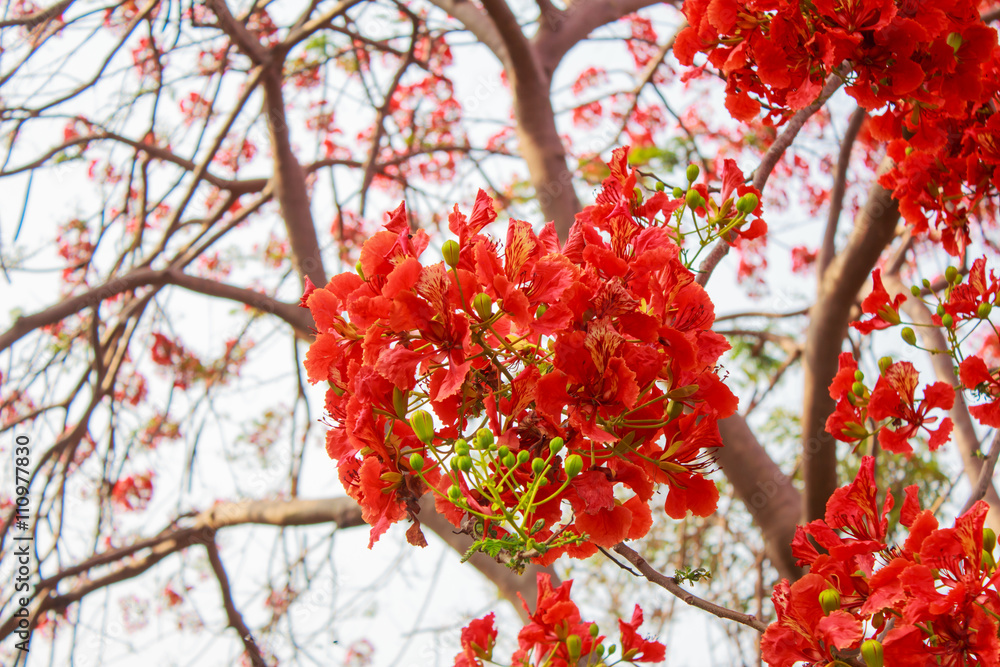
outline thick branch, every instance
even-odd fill
[[[870,189],[868,200],[859,214],[846,247],[832,262],[819,282],[817,300],[811,310],[803,360],[805,379],[802,421],[805,521],[825,517],[826,502],[837,486],[836,465],[836,441],[825,429],[826,420],[835,408],[835,402],[830,398],[828,388],[838,369],[838,358],[847,330],[850,312],[858,294],[883,250],[893,238],[899,215],[898,208],[889,191],[876,184]]]
[[[762,534],[769,559],[781,576],[790,580],[797,580],[803,572],[796,564],[790,546],[801,515],[802,499],[790,480],[773,461],[750,430],[743,417],[735,415],[718,422],[724,446],[712,452],[722,471],[733,486],[736,495],[745,505]]]

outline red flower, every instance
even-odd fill
[[[989,371],[983,359],[978,356],[971,356],[963,360],[959,369],[961,382],[966,387],[992,399],[989,403],[969,407],[969,413],[985,426],[1000,427],[1000,379]]]
[[[879,435],[879,442],[885,449],[898,453],[910,453],[912,449],[908,442],[922,428],[928,432],[930,450],[935,450],[948,440],[952,427],[951,418],[942,419],[938,428],[932,431],[928,425],[936,423],[939,417],[928,417],[927,413],[932,409],[937,408],[949,411],[954,403],[954,389],[944,382],[936,382],[925,387],[923,399],[917,405],[915,392],[919,379],[919,374],[910,362],[896,362],[890,366],[879,380],[871,396],[868,413],[871,418],[877,420],[892,418],[891,428],[883,427]]]
[[[877,269],[872,273],[873,285],[872,292],[865,298],[862,304],[862,312],[874,316],[867,321],[852,322],[851,326],[863,334],[868,334],[877,329],[884,329],[899,324],[900,320],[898,312],[899,306],[908,298],[903,294],[898,294],[895,298],[891,298],[881,282],[881,269]]]
[[[454,667],[483,667],[483,659],[491,661],[493,648],[497,637],[497,630],[495,626],[495,614],[491,613],[481,619],[476,619],[470,622],[461,632],[462,653],[456,655]]]
[[[643,614],[640,606],[636,605],[630,622],[619,619],[619,626],[621,634],[621,647],[623,659],[633,662],[659,662],[665,659],[665,646],[658,641],[643,639],[638,633],[638,629],[643,620]]]

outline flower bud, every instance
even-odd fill
[[[408,409],[408,394],[404,392],[397,387],[394,387],[392,401],[396,416],[405,420]]]
[[[504,445],[500,447],[499,446],[498,455],[499,458],[505,458],[510,452],[508,445]]]
[[[551,440],[549,444],[549,449],[552,456],[557,455],[564,445],[564,440],[560,437],[556,437]]]
[[[745,215],[752,213],[758,207],[759,200],[756,194],[752,193],[748,193],[737,199],[736,207],[739,212]]]
[[[983,530],[983,540],[982,545],[983,549],[989,552],[993,551],[996,545],[997,538],[995,533],[990,527],[985,527]]]
[[[536,458],[532,460],[531,466],[532,471],[536,476],[541,475],[545,468],[545,460],[540,458]]]
[[[946,278],[949,283],[953,283],[958,275],[958,271],[956,267],[952,266],[947,266],[945,273]]]
[[[469,455],[470,449],[468,444],[466,440],[462,439],[458,439],[455,443],[455,452],[457,456],[465,456]]]
[[[564,463],[564,469],[566,474],[569,479],[572,479],[582,472],[584,464],[582,457],[577,454],[572,454],[567,457]]]
[[[516,467],[517,463],[517,459],[513,453],[508,452],[505,456],[502,457],[502,462],[504,466],[508,469],[512,469]]]
[[[961,35],[956,32],[951,32],[946,39],[946,43],[953,48],[953,51],[957,54],[960,48],[963,43],[963,39]]]
[[[991,552],[987,551],[984,549],[981,554],[981,564],[986,567],[984,569],[988,572],[993,572],[996,568],[996,562]]]
[[[905,327],[901,332],[901,336],[904,341],[910,345],[916,345],[916,338],[914,330],[910,327]]]
[[[860,369],[855,371],[854,376],[855,381],[856,381],[860,382],[864,380],[864,373]]]
[[[892,364],[894,362],[890,356],[884,356],[879,359],[878,364],[880,371],[880,373],[884,375]]]
[[[988,302],[984,302],[979,305],[977,309],[977,317],[981,319],[985,319],[989,317],[992,309],[992,305]]]
[[[364,273],[362,265],[360,261],[358,261],[355,266],[356,271],[358,275],[363,279],[361,280],[367,280]]]
[[[460,248],[458,243],[455,240],[451,239],[444,243],[442,250],[442,254],[445,261],[450,267],[454,267],[458,265],[460,254]]]
[[[589,629],[589,633],[592,639],[596,639],[599,633],[599,628],[597,623],[591,623]]]
[[[426,444],[431,444],[434,438],[434,427],[432,415],[424,410],[417,410],[410,418],[409,423],[417,438],[422,442]]]
[[[678,199],[684,196],[684,194],[685,194],[683,189],[679,187],[674,187],[672,191],[672,194],[675,199]]]
[[[856,396],[860,397],[864,396],[865,392],[865,385],[860,382],[855,382],[852,386],[851,390]]]
[[[640,188],[636,187],[633,191],[635,201],[640,204],[641,204],[643,200],[643,196],[642,192]]]
[[[548,305],[543,303],[538,306],[535,313],[535,318],[538,319],[542,318],[548,309]]]
[[[494,434],[488,429],[482,428],[477,431],[475,439],[477,448],[488,450],[494,443]]]
[[[910,290],[912,295],[915,297],[920,297],[921,293],[921,290],[919,286],[915,285],[913,285]]]
[[[469,473],[473,466],[473,459],[469,456],[458,456],[457,459],[457,468],[463,472]]]
[[[420,472],[423,468],[425,463],[423,458],[421,454],[417,453],[412,453],[409,458],[409,464],[411,468],[414,472]]]
[[[829,615],[832,612],[840,609],[841,605],[841,598],[839,593],[836,589],[830,588],[819,593],[819,601],[820,605],[823,610],[825,615]]]
[[[881,643],[877,640],[873,639],[869,639],[862,643],[861,648],[861,654],[866,663],[867,667],[883,667],[883,648]]]
[[[696,209],[705,205],[705,198],[696,190],[692,189],[687,192],[686,197],[686,204],[692,209]]]
[[[655,190],[659,192],[661,192],[665,190],[665,185],[662,181],[658,181],[655,185]]]
[[[689,183],[693,183],[698,177],[700,173],[700,168],[696,164],[692,164],[687,167],[686,172],[686,176]]]
[[[520,465],[526,462],[530,456],[530,453],[526,450],[520,450],[517,455],[517,464]]]
[[[946,312],[944,305],[941,303],[939,303],[936,309],[936,313],[939,317],[944,315]]]
[[[670,420],[676,419],[678,417],[683,413],[684,404],[678,401],[671,400],[668,404],[667,408],[666,413]]]
[[[954,320],[951,314],[947,313],[941,317],[942,325],[949,329],[954,326]]]
[[[581,653],[582,645],[581,638],[577,635],[573,634],[566,637],[566,645],[571,661],[575,661],[579,659]]]
[[[876,629],[881,629],[885,622],[885,617],[883,612],[878,612],[872,616],[871,622],[872,626]]]
[[[484,293],[477,293],[473,300],[473,308],[480,319],[484,321],[489,319],[492,315],[492,301],[488,295]]]
[[[448,497],[453,503],[457,503],[461,499],[462,495],[461,488],[457,485],[452,484],[449,488],[447,492]]]

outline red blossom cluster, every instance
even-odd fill
[[[580,213],[565,244],[561,246],[551,222],[538,234],[525,221],[509,220],[504,245],[483,232],[496,217],[493,201],[481,191],[469,217],[454,208],[448,227],[459,238],[444,244],[444,262],[420,262],[430,238],[421,230],[412,233],[403,204],[363,246],[357,273],[341,273],[322,288],[311,287],[303,297],[319,332],[304,362],[311,382],[327,382],[326,407],[331,424],[326,443],[347,492],[360,503],[374,542],[393,522],[417,516],[417,499],[432,487],[439,509],[458,527],[486,540],[517,539],[527,557],[550,562],[564,552],[580,557],[645,534],[651,524],[650,500],[657,484],[667,484],[666,511],[674,517],[711,514],[719,493],[706,475],[713,462],[707,450],[721,446],[716,420],[733,414],[737,400],[720,379],[716,363],[729,344],[712,330],[714,306],[680,256],[670,218],[686,204],[659,191],[642,200],[625,149],[617,149],[597,202]],[[737,216],[730,180],[721,203],[694,202],[733,229],[758,202],[746,200]],[[415,544],[423,541],[416,523],[407,534]]]
[[[772,595],[778,619],[767,628],[762,641],[762,658],[774,667],[843,664],[844,657],[860,653],[868,666],[919,667],[930,664],[951,665],[997,665],[1000,661],[997,618],[1000,608],[994,557],[995,535],[983,527],[988,505],[981,501],[956,520],[953,528],[940,528],[931,511],[920,509],[916,486],[906,487],[900,522],[909,532],[901,547],[887,544],[888,513],[894,502],[890,493],[879,509],[873,457],[864,457],[855,482],[837,490],[827,503],[826,518],[798,528],[792,548],[800,566],[809,566],[809,573],[792,584],[783,579]]]
[[[153,495],[153,472],[147,472],[120,478],[113,486],[111,490],[111,500],[120,508],[131,511],[144,509]]]
[[[877,428],[880,446],[893,453],[907,454],[913,451],[909,441],[923,429],[929,438],[929,446],[932,451],[948,441],[953,426],[951,418],[929,413],[933,409],[950,410],[954,402],[954,389],[945,382],[935,382],[923,388],[921,400],[916,398],[916,391],[919,384],[919,373],[909,361],[886,363],[873,391],[869,392],[863,383],[864,376],[850,352],[840,354],[840,368],[830,387],[830,396],[837,401],[837,409],[827,420],[826,429],[836,438],[845,442],[856,442],[871,435],[866,424],[869,419],[881,423],[881,431]]]
[[[881,180],[900,202],[900,211],[918,233],[928,231],[928,216],[932,217],[947,252],[960,254],[968,242],[968,218],[985,197],[997,192],[1000,176],[1000,118],[995,115],[1000,86],[1000,51],[995,30],[982,23],[974,0],[934,0],[930,2],[820,0],[805,5],[787,0],[686,0],[684,10],[690,25],[679,34],[673,51],[683,64],[691,65],[696,54],[702,51],[727,79],[726,106],[737,120],[755,119],[766,102],[770,117],[779,121],[815,101],[831,73],[847,81],[847,92],[868,112],[883,111],[872,118],[871,132],[886,143],[896,164]]]
[[[538,595],[536,609],[533,613],[522,597],[522,602],[530,620],[518,633],[518,648],[509,661],[512,667],[573,667],[610,659],[609,651],[596,623],[582,621],[578,607],[570,598],[572,579],[553,589],[549,575],[540,573],[538,577]],[[462,652],[455,656],[454,667],[482,667],[485,661],[492,661],[497,632],[494,622],[494,614],[490,613],[483,618],[474,620],[461,631]],[[665,659],[665,646],[659,642],[644,639],[637,632],[643,620],[642,609],[636,604],[631,621],[619,620],[621,654],[616,663],[660,662]]]

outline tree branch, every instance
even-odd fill
[[[228,577],[221,559],[217,545],[213,539],[205,543],[206,551],[213,571],[219,584],[221,594],[229,625],[236,630],[254,667],[268,667],[264,659],[249,628],[244,621],[242,615],[236,607],[233,599]]]
[[[803,359],[805,381],[802,418],[803,474],[805,485],[805,520],[810,521],[824,517],[827,500],[837,487],[836,464],[836,441],[825,429],[826,420],[835,408],[835,402],[830,398],[828,388],[838,369],[838,359],[856,297],[882,252],[894,236],[899,214],[898,208],[889,191],[876,184],[870,189],[868,200],[860,212],[846,246],[834,260],[819,281],[817,300],[811,310]],[[887,159],[879,171],[886,169],[891,164]]]
[[[826,228],[818,260],[816,275],[822,277],[833,258],[835,254],[835,238],[838,225],[843,206],[843,200],[846,188],[846,177],[853,146],[862,125],[868,113],[860,106],[853,112],[840,147],[834,182],[830,197],[830,209]]]
[[[623,543],[619,543],[613,547],[615,552],[623,556],[649,581],[663,588],[689,605],[706,611],[720,618],[734,621],[762,633],[766,630],[767,625],[752,615],[746,614],[717,605],[694,595],[677,584],[676,579],[672,577],[668,577],[655,569],[638,553]]]

